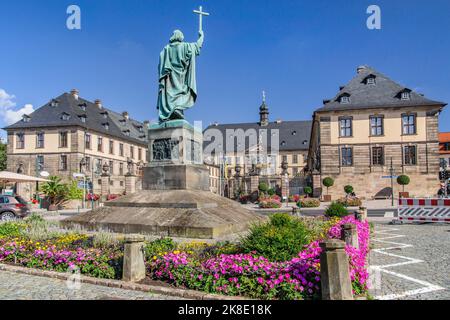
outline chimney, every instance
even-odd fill
[[[123,118],[127,120],[129,120],[129,113],[125,111],[122,113]]]
[[[145,120],[143,123],[145,129],[148,129],[149,127],[150,121],[149,120]]]
[[[359,74],[366,70],[366,66],[359,66],[357,69],[357,73]]]
[[[79,97],[79,91],[76,89],[72,89],[70,92],[71,96],[72,95],[77,101]]]
[[[94,103],[95,103],[95,104],[99,109],[103,109],[102,101],[100,99],[96,99]]]
[[[282,119],[278,119],[274,122],[277,124],[281,124],[283,122]]]

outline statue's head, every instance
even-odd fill
[[[170,43],[178,42],[182,42],[184,40],[184,36],[182,32],[179,30],[175,30],[173,33],[172,37],[170,39]]]

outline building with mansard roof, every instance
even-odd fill
[[[237,173],[242,177],[244,193],[255,191],[250,182],[250,176],[257,170],[260,180],[268,183],[271,188],[278,188],[281,184],[281,172],[287,172],[291,181],[290,188],[290,194],[296,194],[303,193],[303,187],[307,182],[305,178],[304,171],[306,164],[312,121],[284,121],[280,120],[270,121],[269,116],[269,108],[264,100],[259,109],[259,120],[253,123],[213,124],[204,130],[204,158],[206,163],[212,164],[220,167],[222,180],[219,184],[223,184],[221,190],[226,190],[227,195],[232,196],[234,187],[232,185]]]
[[[7,132],[8,145],[7,152],[7,170],[14,172],[20,172],[28,175],[37,176],[43,171],[47,171],[52,175],[57,175],[69,181],[74,173],[84,172],[93,185],[94,192],[100,192],[100,176],[105,168],[110,175],[109,194],[122,194],[125,189],[125,175],[129,168],[138,174],[147,161],[147,122],[142,123],[131,118],[127,112],[118,113],[103,106],[100,100],[92,102],[80,97],[77,90],[73,90],[69,93],[65,93],[51,100],[31,114],[23,116],[22,120],[5,128]],[[33,195],[35,189],[34,185],[30,185],[25,194]]]
[[[352,185],[357,195],[367,198],[385,198],[391,195],[391,181],[386,177],[391,175],[390,167],[392,162],[393,175],[397,176],[403,174],[410,176],[411,182],[405,189],[413,196],[434,196],[439,188],[439,149],[438,126],[439,115],[447,103],[429,99],[409,88],[399,84],[371,67],[362,66],[357,69],[355,77],[346,85],[339,88],[339,92],[331,99],[324,100],[323,105],[314,112],[308,160],[308,171],[312,174],[314,191],[317,196],[322,194],[322,181],[326,176],[335,179],[335,185],[328,190],[333,198],[344,196],[344,186]],[[394,194],[398,197],[399,186],[394,182]]]

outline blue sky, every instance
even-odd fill
[[[134,119],[156,119],[157,83],[157,69],[159,54],[174,29],[179,28],[185,33],[186,41],[197,40],[198,18],[191,12],[201,4],[212,15],[204,21],[205,44],[197,65],[198,101],[196,106],[187,112],[188,121],[202,120],[205,126],[214,121],[221,123],[257,121],[262,89],[266,91],[272,119],[295,120],[310,119],[313,111],[321,106],[323,98],[330,98],[354,76],[358,65],[366,64],[432,99],[450,102],[450,0],[391,0],[387,1],[343,0],[251,0],[230,1],[220,0],[71,0],[22,0],[12,1],[0,0],[0,107],[0,126],[22,111],[28,111],[73,88],[79,89],[81,96],[91,100],[101,98],[105,106],[118,111],[129,111]],[[72,3],[81,7],[82,29],[70,31],[66,27],[66,9]],[[382,30],[370,30],[366,28],[367,7],[372,4],[380,5],[382,13]],[[450,132],[450,111],[445,109],[440,120],[440,130]]]

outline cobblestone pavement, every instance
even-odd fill
[[[49,278],[22,274],[5,271],[0,271],[0,300],[180,300],[180,298],[142,292],[82,283],[79,290],[69,289],[64,280],[53,279]]]
[[[425,300],[450,300],[450,224],[414,224],[390,225],[385,221],[376,221],[375,226],[375,235],[372,242],[373,247],[371,251],[369,263],[371,267],[371,276],[372,288],[369,292],[377,299]]]

